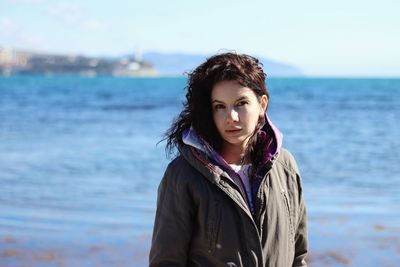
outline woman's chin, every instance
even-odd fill
[[[242,137],[238,137],[234,138],[230,137],[232,138],[227,138],[223,140],[226,142],[224,142],[226,146],[233,147],[240,147],[244,148],[245,146],[245,144],[246,138]]]

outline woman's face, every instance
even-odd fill
[[[217,83],[216,83],[212,89],[211,100],[214,122],[219,133],[224,141],[222,148],[225,150],[231,147],[244,149],[250,137],[253,133],[257,125],[260,116],[264,116],[268,101],[267,95],[263,95],[260,100],[259,100],[254,92],[249,88],[241,85],[235,81],[222,81]]]

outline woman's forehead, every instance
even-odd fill
[[[249,88],[242,85],[235,81],[223,81],[214,85],[213,89],[212,90],[212,100],[230,100],[234,99],[235,100],[239,98],[245,97],[247,98],[252,97],[256,97],[255,94],[252,89]]]

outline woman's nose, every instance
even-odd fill
[[[230,122],[235,122],[239,121],[239,117],[238,112],[234,109],[230,109],[228,112],[227,120]]]

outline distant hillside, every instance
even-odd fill
[[[203,62],[209,55],[188,54],[176,53],[167,53],[149,52],[142,55],[144,60],[152,63],[159,75],[183,75],[184,72],[190,71]],[[302,72],[297,68],[293,66],[279,62],[270,60],[263,58],[259,57],[260,61],[263,63],[265,72],[267,73],[268,77],[276,77],[299,76],[303,76]]]

